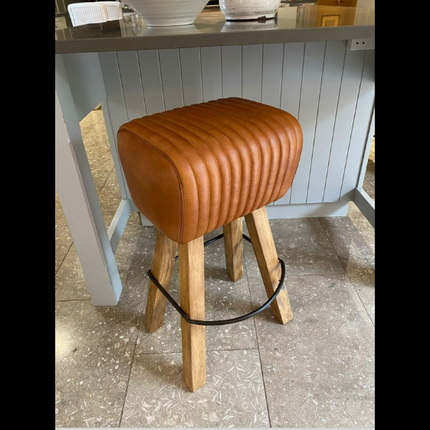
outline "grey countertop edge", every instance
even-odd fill
[[[76,39],[55,40],[55,54],[95,52],[139,50],[200,47],[241,45],[302,42],[375,38],[375,25],[354,26],[330,27],[323,28],[319,27],[300,29],[281,29],[231,32],[187,34],[178,35],[148,36]]]

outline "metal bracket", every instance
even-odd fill
[[[234,318],[222,320],[213,320],[209,321],[203,320],[195,320],[190,318],[189,316],[163,287],[154,276],[150,269],[147,273],[149,277],[154,284],[180,314],[185,321],[191,324],[209,326],[230,324],[243,321],[258,314],[269,306],[282,289],[285,276],[285,264],[282,259],[278,258],[281,265],[281,277],[274,293],[265,303],[253,311],[247,314]],[[220,239],[225,235],[221,234],[203,243],[206,246]],[[250,238],[243,233],[243,238],[249,242],[252,243]],[[174,259],[177,260],[178,256]]]

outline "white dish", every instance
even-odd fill
[[[193,24],[197,16],[203,9],[209,0],[125,0],[125,3],[142,17],[148,26],[167,26],[188,25]]]

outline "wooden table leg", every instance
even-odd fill
[[[193,319],[200,320],[204,320],[205,314],[204,273],[204,254],[203,235],[201,237],[185,244],[180,244],[178,248],[179,254],[180,299],[180,305],[185,312]],[[205,336],[205,326],[190,324],[181,318],[182,344],[183,368],[184,379],[186,384],[193,393],[204,385],[206,380],[206,359]]]
[[[267,215],[266,208],[263,207],[245,216],[245,219],[258,263],[260,271],[268,297],[270,297],[276,289],[281,275],[281,269],[269,222]],[[290,306],[288,295],[286,290],[282,289],[276,298],[271,304],[272,311],[276,319],[284,325],[294,317]]]
[[[232,281],[237,281],[242,277],[243,273],[243,231],[242,218],[239,218],[223,226],[225,250],[225,254],[227,274]]]
[[[161,231],[157,230],[157,233],[152,263],[151,267],[151,271],[154,276],[167,291],[169,289],[174,263],[175,255],[177,247],[177,243],[166,237]],[[144,321],[146,329],[150,332],[157,330],[163,323],[167,299],[155,285],[150,281],[145,314]]]

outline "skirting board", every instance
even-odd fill
[[[266,206],[269,219],[285,219],[296,218],[319,217],[346,216],[348,208],[348,201],[341,201],[343,202],[313,204],[283,205],[270,205]],[[153,224],[139,212],[141,222],[143,226],[149,226]]]
[[[266,206],[268,217],[270,219],[282,219],[297,218],[320,217],[343,216],[347,216],[348,206],[348,201],[340,201],[342,202],[328,203],[304,204],[274,205],[270,205]]]

